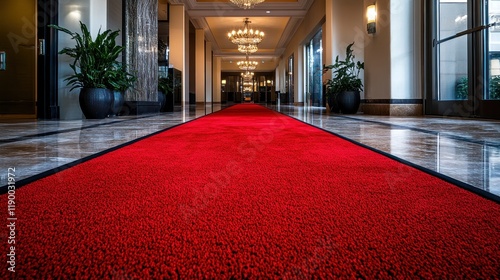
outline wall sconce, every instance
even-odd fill
[[[370,5],[369,5],[366,10],[367,24],[367,30],[368,34],[375,34],[376,32],[376,22],[377,14],[376,5],[374,4]]]
[[[222,80],[221,82],[224,87],[226,84],[226,80]]]

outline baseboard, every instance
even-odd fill
[[[159,113],[160,111],[160,106],[159,102],[147,101],[126,101],[122,109],[121,115],[137,115],[150,114]]]
[[[423,115],[423,101],[420,99],[387,99],[389,100],[381,99],[370,99],[366,100],[363,100],[360,109],[364,114],[369,115],[376,115],[399,116],[419,116]]]

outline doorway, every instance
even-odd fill
[[[500,0],[482,0],[478,1],[466,0],[432,0],[427,8],[428,20],[429,47],[431,56],[427,63],[431,65],[430,86],[426,100],[426,114],[465,117],[475,117],[500,119],[500,65]]]
[[[0,89],[0,116],[4,117],[19,118],[36,118],[36,69],[37,43],[36,12],[37,0],[18,0],[16,1],[6,1],[0,12],[0,55]]]

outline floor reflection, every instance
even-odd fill
[[[326,114],[325,108],[317,108],[289,106],[268,106],[268,107],[310,124],[327,130],[387,153],[494,194],[500,197],[500,122],[487,120],[425,117],[400,117],[353,115],[334,115]]]

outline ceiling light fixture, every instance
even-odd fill
[[[248,71],[256,69],[258,62],[256,61],[251,61],[247,60],[245,61],[238,61],[237,63],[238,67],[242,70],[244,70]]]
[[[230,0],[231,2],[241,8],[246,9],[250,9],[254,7],[256,5],[261,3],[265,1],[266,0]]]
[[[256,44],[250,44],[248,45],[238,45],[238,50],[239,52],[248,54],[255,53],[258,49],[258,48]]]
[[[244,24],[244,28],[237,31],[236,30],[232,30],[232,31],[228,33],[228,39],[233,43],[239,45],[256,45],[260,43],[264,37],[264,32],[257,30],[250,29],[248,24],[251,23],[248,18],[245,18]]]
[[[248,81],[252,79],[254,76],[254,72],[252,72],[246,71],[245,73],[241,73],[242,78],[243,76],[244,81]]]

